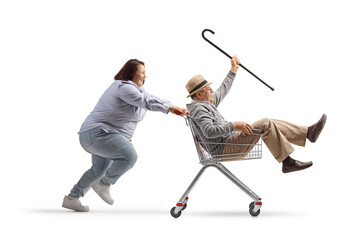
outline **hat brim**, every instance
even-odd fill
[[[192,95],[200,91],[205,87],[208,86],[214,82],[210,82],[208,83],[207,83],[203,86],[195,91],[188,95],[187,98],[191,97]]]

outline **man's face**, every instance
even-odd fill
[[[213,93],[213,91],[210,86],[208,86],[206,87],[197,93],[197,100],[206,101],[207,101],[211,103],[213,103],[214,100],[212,95]]]

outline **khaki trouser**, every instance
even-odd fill
[[[264,142],[274,157],[278,162],[281,162],[287,157],[295,150],[291,144],[294,144],[300,146],[305,146],[308,127],[294,124],[285,121],[266,118],[263,118],[252,125],[254,128],[262,130],[263,133],[262,138]],[[243,136],[240,131],[233,135],[227,139],[224,149],[223,153],[224,155],[228,154],[239,153],[239,159],[243,158],[244,153],[249,153],[254,143],[255,144],[259,139],[259,137],[255,137]],[[242,145],[230,145],[233,144],[251,144],[252,146]]]

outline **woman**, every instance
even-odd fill
[[[161,99],[146,92],[143,86],[146,76],[144,63],[136,59],[130,59],[122,68],[115,77],[115,81],[110,86],[101,97],[94,109],[86,119],[82,125],[79,134],[80,143],[84,149],[92,155],[92,167],[87,171],[83,175],[67,196],[64,197],[62,207],[83,212],[89,211],[89,207],[81,204],[79,198],[84,196],[91,186],[99,196],[106,202],[111,205],[114,201],[111,196],[109,189],[110,185],[115,184],[118,179],[135,164],[137,158],[137,154],[131,142],[132,137],[138,122],[143,120],[147,110],[158,111],[165,113],[178,111],[183,114],[187,114],[187,109],[173,106],[169,101]]]

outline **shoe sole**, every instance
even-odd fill
[[[98,190],[96,186],[93,185],[92,188],[98,195],[100,198],[108,204],[111,205],[113,205],[114,201],[110,202],[106,199],[101,196],[103,195],[101,195],[99,190]]]
[[[289,173],[299,171],[304,170],[312,166],[314,164],[312,163],[308,166],[303,168],[295,169],[290,171],[286,170],[284,172],[284,170],[281,172],[285,173]]]
[[[327,119],[327,116],[328,115],[324,114],[321,119],[320,121],[324,120],[323,121],[323,123],[318,130],[318,131],[313,140],[313,143],[315,143],[320,135],[326,123]]]
[[[78,212],[87,212],[90,210],[88,209],[79,210],[74,208],[70,205],[68,205],[64,203],[62,205],[63,209],[64,208],[72,210]]]

